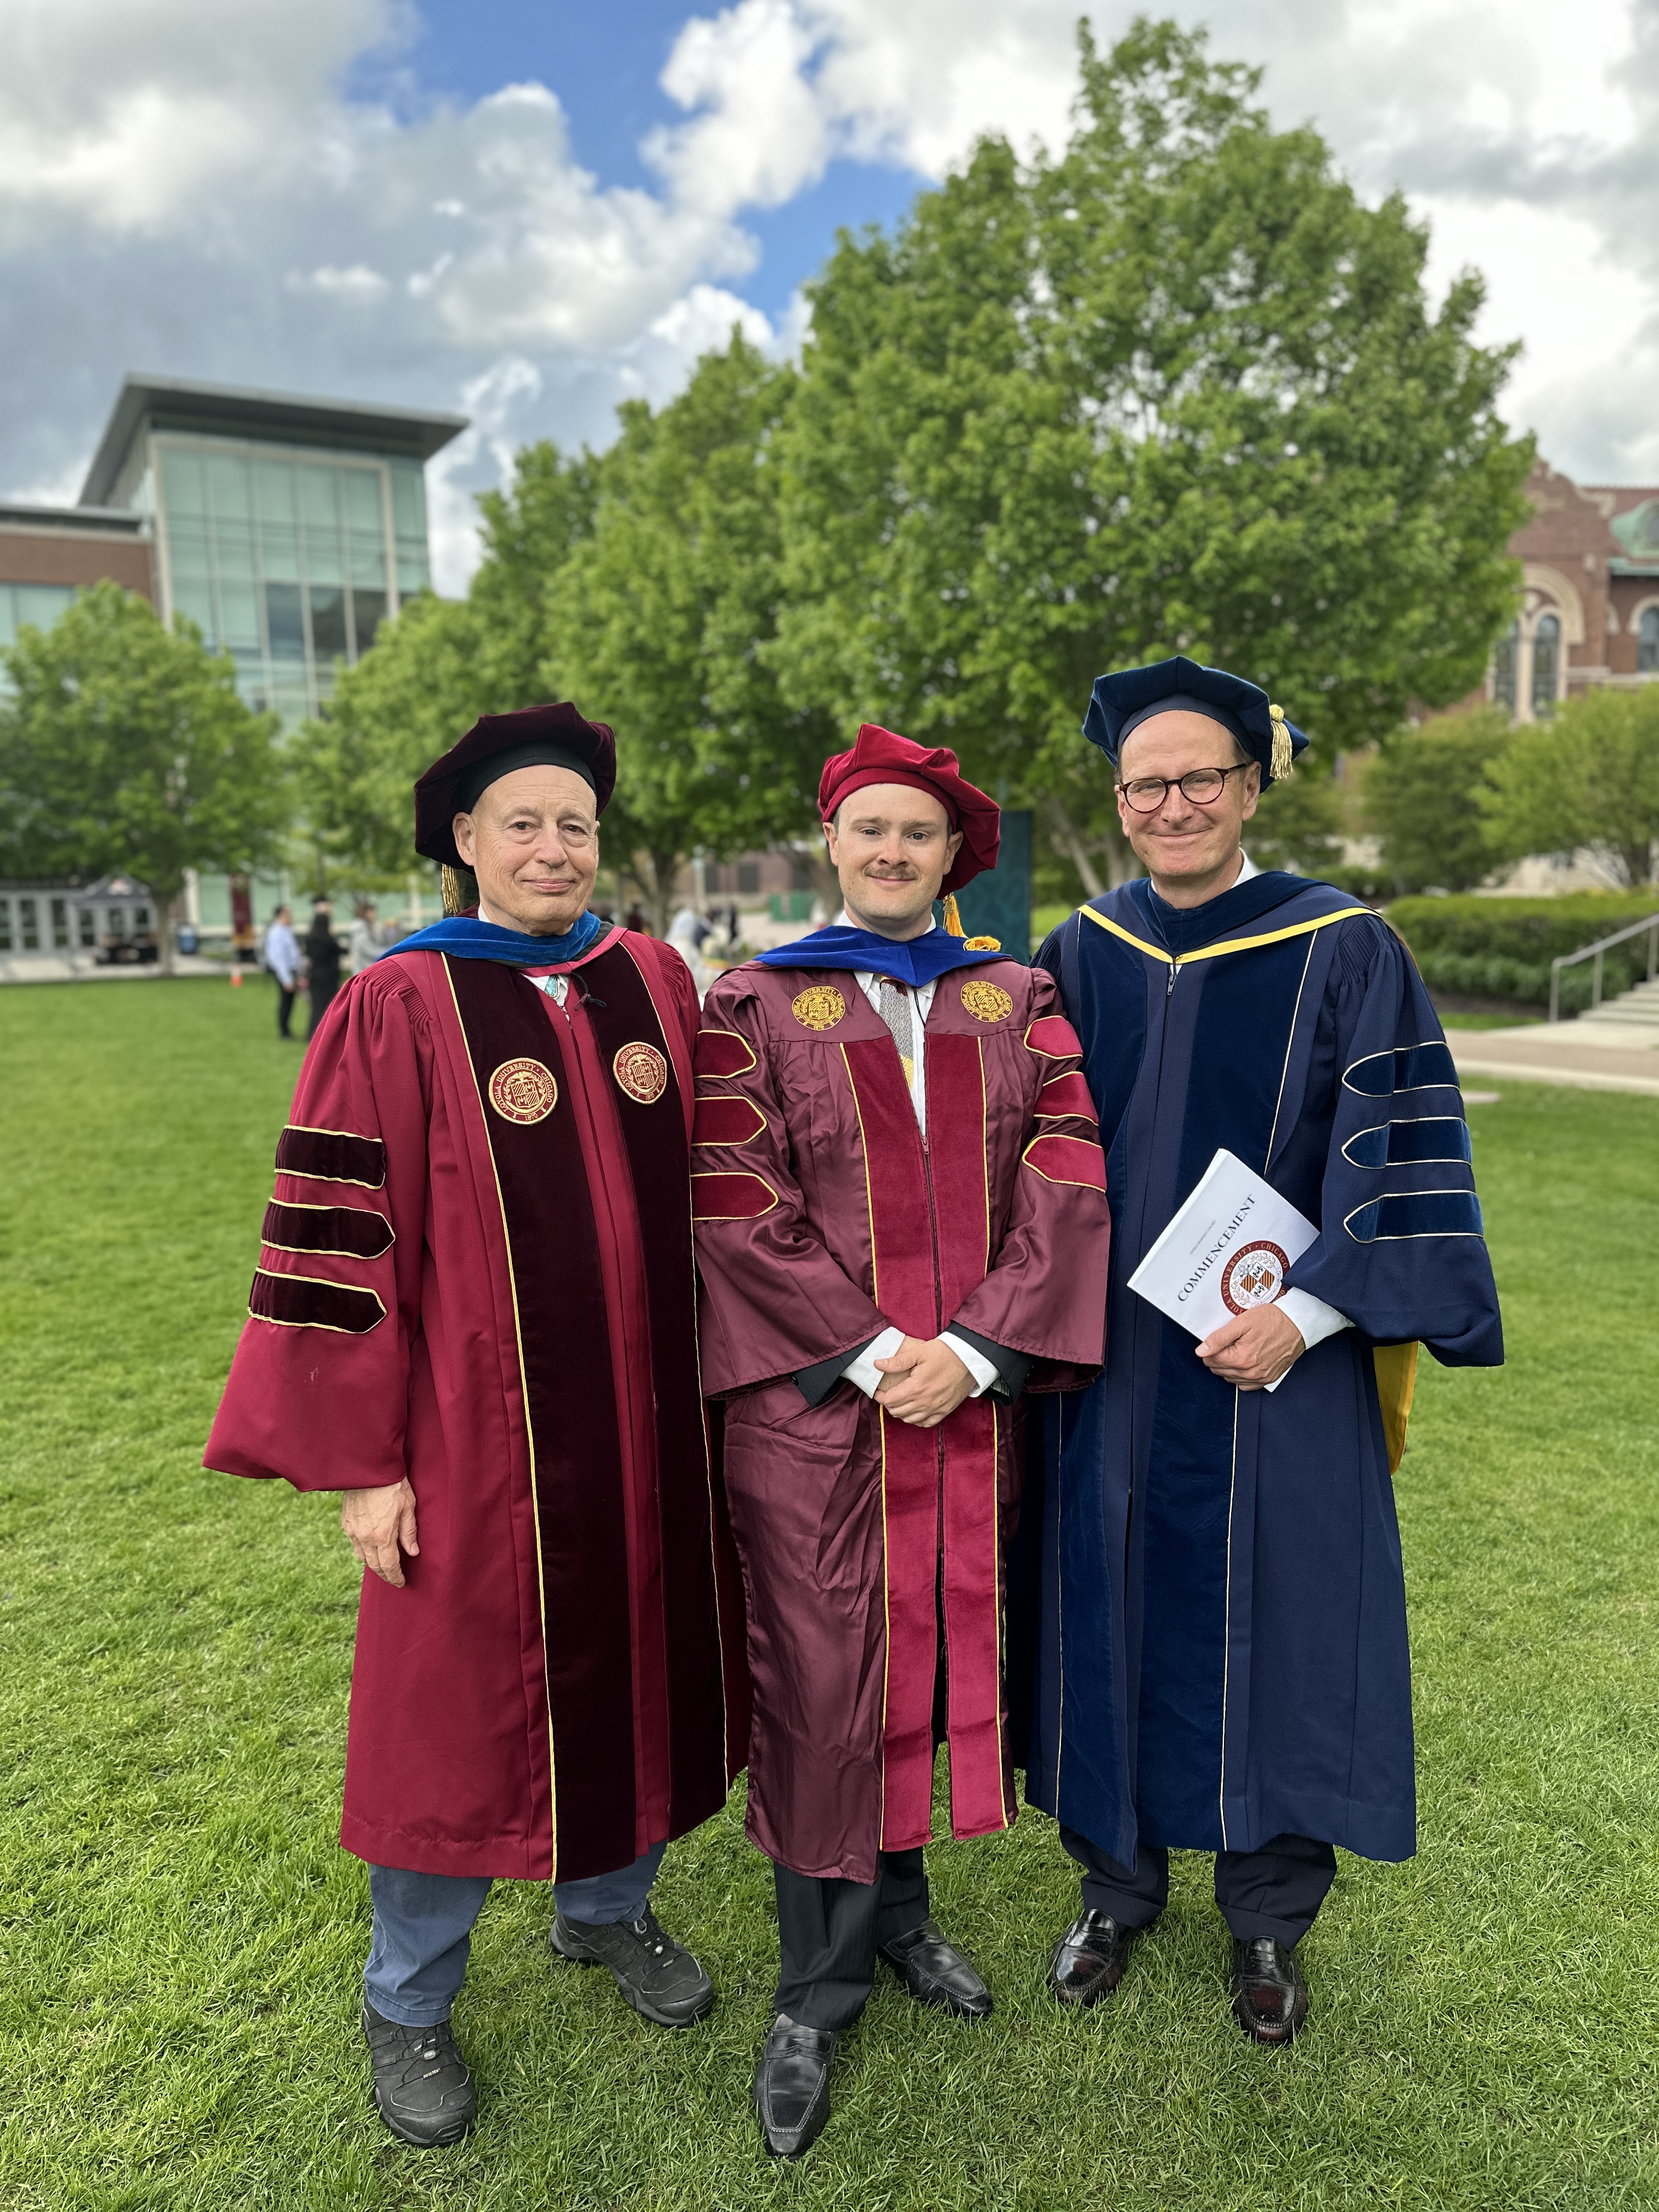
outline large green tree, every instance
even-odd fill
[[[325,716],[301,732],[295,749],[307,832],[322,865],[348,865],[362,878],[402,879],[412,860],[412,784],[425,766],[450,745],[483,714],[511,711],[545,698],[542,667],[550,643],[546,600],[549,581],[592,525],[601,465],[586,453],[570,458],[546,442],[520,452],[512,484],[481,498],[483,559],[465,602],[422,597],[409,604],[355,667],[343,672]]]
[[[1592,849],[1616,883],[1637,888],[1656,880],[1656,856],[1659,854],[1659,686],[1644,685],[1632,691],[1598,687],[1570,700],[1551,720],[1519,727],[1489,769],[1483,802],[1489,838],[1503,857]]]
[[[0,702],[0,874],[97,876],[119,868],[144,880],[158,905],[165,964],[173,964],[172,911],[189,869],[250,870],[276,859],[290,811],[290,793],[274,716],[252,713],[237,695],[231,660],[208,653],[193,624],[166,629],[148,604],[108,582],[83,592],[48,631],[27,628],[3,655],[11,691]]]
[[[618,740],[618,787],[605,827],[607,860],[633,873],[659,928],[665,927],[675,876],[687,855],[771,845],[816,829],[811,799],[833,725],[815,703],[789,704],[768,652],[779,617],[781,544],[776,435],[793,394],[794,372],[769,364],[735,331],[726,350],[703,358],[684,393],[654,414],[642,401],[623,406],[619,441],[607,454],[592,531],[549,580],[546,682],[616,726]]]
[[[413,778],[479,715],[565,696],[617,731],[619,778],[603,838],[607,865],[636,886],[665,928],[675,876],[688,854],[773,843],[811,829],[811,799],[830,725],[818,710],[788,705],[763,649],[776,630],[781,538],[775,440],[794,380],[734,335],[729,348],[702,361],[684,392],[659,411],[639,401],[623,406],[617,441],[602,455],[565,456],[546,443],[520,453],[512,486],[483,499],[483,557],[465,602],[416,601],[341,680],[327,716],[301,739],[306,811],[324,855],[392,876],[408,866]]]
[[[1316,740],[1309,769],[1472,689],[1514,594],[1504,541],[1522,520],[1529,443],[1510,438],[1495,410],[1510,354],[1474,343],[1480,280],[1465,273],[1433,312],[1424,289],[1427,237],[1397,194],[1369,209],[1340,177],[1315,131],[1272,130],[1251,70],[1209,59],[1202,37],[1142,19],[1106,54],[1084,32],[1077,131],[1063,155],[1024,166],[1001,139],[984,139],[963,172],[921,198],[896,235],[846,236],[812,290],[813,329],[784,444],[787,602],[774,656],[792,699],[957,744],[969,769],[1011,797],[1033,800],[1088,888],[1118,850],[1103,768],[1077,732],[1097,673],[1178,651],[1255,676]],[[1283,843],[1294,811],[1316,849],[1332,834],[1329,805],[1294,782],[1263,804],[1261,837]]]
[[[1510,744],[1510,720],[1501,708],[1486,707],[1441,716],[1393,734],[1364,767],[1363,805],[1366,824],[1380,839],[1385,865],[1402,895],[1433,887],[1455,893],[1474,889],[1497,861],[1482,802],[1489,772]]]

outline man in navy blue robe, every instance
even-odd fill
[[[1027,1798],[1054,1816],[1082,1872],[1082,1912],[1054,1952],[1049,1985],[1065,2003],[1092,2004],[1118,1985],[1132,1941],[1163,1909],[1171,1847],[1215,1852],[1217,1899],[1232,1933],[1234,2014],[1258,2041],[1288,2043],[1306,2017],[1307,1990],[1293,1953],[1334,1877],[1334,1846],[1395,1862],[1414,1851],[1415,1801],[1404,1583],[1392,1490],[1419,1340],[1446,1365],[1499,1364],[1502,1334],[1455,1072],[1439,1022],[1407,951],[1381,920],[1328,884],[1253,866],[1240,842],[1263,784],[1286,774],[1305,740],[1255,684],[1180,658],[1098,680],[1084,731],[1115,766],[1121,820],[1149,876],[1091,902],[1052,934],[1038,959],[1059,981],[1102,1124],[1113,1231],[1105,1372],[1090,1390],[1054,1401],[1023,1516],[1032,1634]],[[1249,1306],[1200,1343],[1127,1287],[1129,1277],[1224,1146],[1319,1227],[1277,1302]]]

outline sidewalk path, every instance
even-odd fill
[[[1624,1030],[1611,1024],[1595,1025],[1570,1022],[1480,1031],[1451,1029],[1446,1033],[1460,1076],[1507,1076],[1513,1079],[1659,1097],[1659,1052],[1652,1029]]]

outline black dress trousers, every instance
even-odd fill
[[[1215,1854],[1215,1897],[1231,1934],[1242,1941],[1268,1936],[1292,1948],[1311,1925],[1335,1875],[1335,1853],[1330,1844],[1285,1833],[1255,1851],[1222,1851]],[[1133,1870],[1124,1866],[1078,1832],[1061,1826],[1064,1849],[1084,1868],[1081,1887],[1084,1906],[1108,1913],[1124,1928],[1149,1926],[1168,1902],[1169,1852],[1164,1847],[1141,1844]]]
[[[781,1865],[775,1866],[780,1941],[780,1970],[775,2008],[802,2025],[825,2031],[848,2027],[860,2015],[872,1990],[878,1945],[909,1932],[929,1917],[929,1890],[921,1848],[879,1855],[878,1880],[872,1884],[803,1875]]]
[[[872,1992],[879,1945],[911,1931],[929,1917],[929,1888],[921,1848],[878,1854],[878,1878],[871,1884],[801,1875],[775,1863],[780,1941],[780,1973],[775,2008],[802,2025],[821,2030],[840,2029],[858,2018]],[[944,1627],[941,1559],[936,1580],[938,1638],[932,1729],[935,1752],[947,1735],[948,1661]]]

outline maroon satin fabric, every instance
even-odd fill
[[[812,1409],[790,1377],[894,1326],[928,1337],[953,1321],[1036,1360],[1032,1388],[1070,1387],[1086,1380],[1103,1358],[1108,1222],[1103,1188],[1047,1179],[1023,1162],[1037,1131],[1057,1131],[1100,1153],[1091,1113],[1037,1121],[1036,1103],[1045,1084],[1077,1073],[1079,1049],[1046,975],[1000,961],[940,979],[927,1028],[927,1138],[925,1153],[892,1037],[848,974],[747,968],[720,978],[706,997],[697,1058],[698,1121],[693,1155],[706,1387],[725,1399],[726,1486],[745,1578],[753,1691],[749,1827],[760,1848],[801,1873],[872,1881],[878,1850],[921,1844],[930,1832],[937,1590],[941,1570],[948,1650],[952,1831],[968,1835],[1005,1826],[1014,1812],[1000,1652],[1004,1551],[1018,1498],[1014,1414],[990,1396],[968,1401],[934,1431],[900,1424],[845,1382]]]

